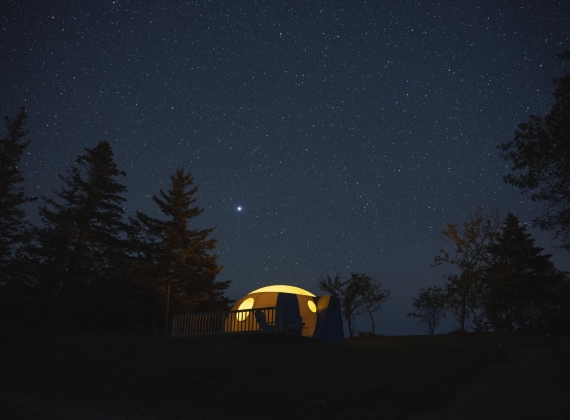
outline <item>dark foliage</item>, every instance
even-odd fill
[[[209,237],[214,228],[200,230],[190,228],[189,223],[204,211],[195,205],[197,188],[193,186],[194,178],[181,168],[172,175],[170,188],[165,192],[161,190],[159,196],[152,197],[166,217],[166,220],[152,218],[140,212],[131,221],[136,239],[138,254],[135,269],[148,281],[147,288],[163,296],[165,302],[167,297],[167,286],[171,288],[169,307],[174,314],[228,309],[230,302],[224,295],[225,290],[229,287],[230,281],[217,281],[216,277],[224,267],[217,265],[218,256],[214,251],[217,239]],[[157,314],[151,315],[156,321]]]
[[[5,137],[0,140],[0,281],[5,282],[9,280],[13,280],[19,270],[14,270],[16,262],[24,248],[30,242],[30,228],[25,218],[25,213],[22,206],[35,200],[33,197],[25,197],[24,189],[21,185],[24,179],[22,171],[18,168],[23,152],[29,144],[24,138],[28,132],[25,128],[27,118],[26,109],[22,107],[18,115],[13,119],[5,117],[7,133]]]
[[[443,249],[435,259],[436,264],[449,263],[455,266],[459,272],[446,276],[444,306],[452,310],[460,321],[459,331],[465,332],[465,319],[472,318],[475,330],[514,331],[548,331],[558,333],[568,332],[570,321],[566,305],[570,302],[570,292],[567,274],[558,271],[550,260],[551,255],[542,253],[543,249],[534,245],[534,240],[513,214],[508,214],[503,223],[499,223],[498,218],[486,218],[482,212],[478,212],[463,224],[463,230],[459,230],[456,225],[449,224],[443,233],[455,246],[455,255],[451,258]],[[424,319],[429,313],[425,309],[408,315]],[[415,298],[414,307],[418,304],[427,304]],[[424,292],[421,296],[425,299],[429,296]],[[432,305],[436,308],[442,305]]]
[[[33,238],[33,228],[26,220],[24,209],[25,205],[37,199],[33,197],[26,197],[22,185],[24,178],[23,173],[19,168],[20,160],[29,142],[24,139],[28,132],[25,128],[27,117],[25,108],[21,108],[15,119],[5,118],[7,133],[0,141],[0,328],[8,324],[9,320],[13,320],[15,314],[22,313],[17,319],[24,320],[29,317],[30,298],[33,294],[34,279],[33,266],[29,253],[29,248]]]
[[[160,332],[160,320],[164,320],[167,286],[171,291],[171,313],[195,312],[228,309],[230,301],[223,295],[231,281],[217,281],[216,277],[223,268],[217,264],[216,239],[208,238],[214,228],[200,230],[190,228],[188,223],[204,211],[195,206],[197,187],[193,187],[193,177],[181,169],[171,176],[171,188],[154,199],[167,219],[161,221],[139,213],[127,223],[124,211],[126,187],[119,180],[127,175],[117,167],[111,145],[104,141],[80,155],[65,175],[59,175],[63,185],[50,197],[43,197],[44,205],[38,209],[43,226],[31,230],[21,206],[33,200],[24,196],[22,172],[17,167],[22,153],[29,143],[22,140],[25,135],[26,112],[23,108],[14,120],[6,119],[8,134],[0,143],[0,316],[0,331],[67,333]]]
[[[347,323],[350,338],[353,338],[356,316],[367,313],[371,319],[373,328],[372,334],[374,334],[374,329],[375,325],[373,316],[374,312],[380,310],[382,306],[389,298],[390,294],[390,290],[382,290],[381,285],[377,283],[368,275],[361,273],[352,273],[349,279],[342,281],[340,271],[335,268],[335,276],[326,275],[318,280],[319,288],[339,298],[341,310],[343,316]]]
[[[520,124],[513,140],[504,143],[499,146],[503,158],[512,162],[511,173],[504,178],[506,182],[519,188],[523,194],[530,193],[531,200],[544,202],[546,206],[545,212],[533,221],[543,229],[551,230],[561,241],[564,248],[570,251],[570,72],[563,77],[553,79],[556,87],[554,94],[556,101],[550,112],[543,117],[535,115],[531,115],[526,122]],[[570,62],[570,50],[565,50],[559,57]]]
[[[101,142],[92,149],[85,149],[86,153],[78,156],[75,163],[65,176],[60,175],[63,185],[60,190],[54,192],[57,199],[43,197],[45,204],[40,210],[40,217],[45,226],[37,232],[40,245],[36,252],[41,269],[40,285],[45,301],[57,318],[54,322],[63,328],[80,329],[115,329],[119,324],[127,307],[128,282],[127,273],[123,270],[128,256],[128,244],[125,238],[129,226],[123,221],[126,187],[117,181],[117,177],[126,177],[125,173],[117,168],[111,146],[106,142]]]
[[[445,290],[437,286],[420,289],[420,293],[415,297],[413,299],[414,312],[409,313],[407,316],[411,318],[417,319],[420,324],[424,324],[427,326],[429,335],[434,335],[436,327],[438,326],[442,319],[447,318],[447,295]]]
[[[458,269],[458,273],[447,275],[446,280],[447,305],[453,311],[460,321],[460,330],[464,332],[466,319],[471,318],[477,328],[481,327],[484,321],[483,305],[484,291],[484,278],[490,259],[488,245],[495,240],[499,224],[498,214],[488,218],[480,209],[463,224],[463,229],[459,229],[456,224],[447,224],[447,228],[442,232],[445,237],[454,247],[454,255],[450,256],[444,249],[440,250],[440,254],[434,257],[434,266],[446,263],[450,264]]]
[[[495,330],[502,330],[511,331],[515,330],[530,331],[544,330],[546,326],[548,315],[557,305],[557,296],[556,289],[563,278],[550,260],[552,254],[542,254],[543,248],[534,246],[534,240],[526,230],[526,226],[521,226],[517,217],[512,214],[508,214],[501,228],[500,234],[495,242],[491,243],[488,247],[491,256],[491,260],[485,280],[485,312],[488,319]]]

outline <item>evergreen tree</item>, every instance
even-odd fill
[[[201,229],[189,228],[189,222],[201,214],[203,209],[195,206],[197,187],[193,186],[194,180],[191,174],[180,168],[172,175],[170,188],[165,192],[161,189],[158,197],[154,195],[153,200],[157,203],[166,220],[152,218],[138,211],[132,223],[138,232],[145,231],[138,237],[139,262],[138,271],[152,283],[152,287],[166,297],[166,290],[170,285],[170,306],[172,313],[197,312],[228,309],[230,302],[224,295],[225,290],[229,287],[230,281],[217,281],[216,277],[224,267],[217,264],[218,255],[214,251],[218,239],[208,238],[215,228]]]
[[[162,221],[150,217],[138,211],[135,217],[129,217],[130,224],[129,237],[132,258],[128,264],[131,282],[135,293],[133,312],[136,322],[132,325],[137,332],[145,332],[157,335],[163,333],[165,311],[167,304],[167,286],[160,274],[158,268],[161,251]]]
[[[68,317],[100,327],[104,317],[109,317],[121,307],[117,301],[121,296],[125,275],[122,271],[128,250],[125,237],[129,226],[123,221],[124,211],[122,206],[126,199],[122,196],[126,191],[126,187],[117,181],[117,177],[124,177],[125,173],[117,168],[111,146],[103,141],[79,156],[66,176],[59,175],[64,184],[60,190],[54,192],[58,200],[44,197],[45,205],[40,208],[40,216],[45,226],[39,232],[40,247],[38,252],[42,265],[41,285],[46,296],[64,317]],[[81,328],[91,328],[84,324]]]
[[[534,240],[516,216],[508,214],[504,222],[497,240],[487,247],[491,255],[491,262],[485,279],[485,304],[487,317],[495,325],[495,329],[516,330],[536,330],[538,324],[542,323],[541,307],[548,306],[554,302],[553,288],[560,278],[553,264],[550,260],[552,254],[542,254],[543,248],[534,246]]]
[[[21,157],[29,142],[22,140],[29,131],[24,129],[27,118],[25,108],[22,107],[18,115],[12,120],[5,116],[7,135],[0,142],[0,280],[13,279],[17,266],[15,259],[16,255],[30,240],[30,231],[22,205],[33,201],[37,198],[24,197],[24,189],[21,185],[23,181],[23,173],[18,167]]]

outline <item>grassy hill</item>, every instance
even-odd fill
[[[326,419],[369,418],[398,419],[440,408],[457,394],[463,385],[476,380],[486,366],[501,361],[516,346],[547,345],[554,347],[560,361],[568,368],[567,340],[519,335],[470,334],[461,335],[386,337],[366,337],[348,340],[346,346],[336,347],[315,342],[293,341],[281,338],[247,339],[212,338],[184,339],[85,336],[52,338],[22,337],[4,340],[0,353],[0,391],[37,397],[105,412],[160,419],[288,419],[297,418]]]

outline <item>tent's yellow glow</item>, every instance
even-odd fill
[[[282,285],[273,285],[271,286],[267,286],[256,290],[249,293],[249,294],[269,292],[289,293],[292,294],[303,295],[312,297],[316,297],[315,295],[303,289],[294,286]],[[240,307],[241,309],[241,304]]]
[[[317,309],[315,303],[311,300],[310,299],[307,303],[310,311],[314,313],[316,313]]]
[[[238,308],[238,310],[248,310],[253,308],[254,300],[253,298],[248,298],[242,302]],[[243,321],[249,316],[249,312],[241,312],[236,314],[236,317],[238,321]]]

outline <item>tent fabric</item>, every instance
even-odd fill
[[[317,296],[317,324],[313,338],[318,339],[321,341],[337,344],[344,344],[344,334],[342,320],[342,316],[340,307],[340,303],[337,297],[331,295]]]

